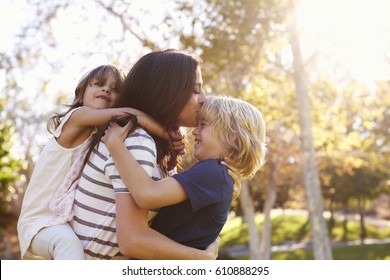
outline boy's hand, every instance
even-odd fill
[[[108,147],[111,145],[116,145],[114,144],[119,142],[118,141],[124,142],[128,135],[128,132],[130,128],[132,122],[128,122],[125,126],[122,127],[115,122],[110,122],[110,123],[106,130],[104,135],[101,139],[106,145]]]

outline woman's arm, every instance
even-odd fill
[[[200,250],[182,245],[170,239],[150,228],[147,224],[147,210],[139,208],[132,198],[129,194],[120,193],[116,195],[116,221],[117,227],[116,232],[120,251],[124,255],[138,259],[216,259],[218,253],[219,239],[213,243],[205,250]]]
[[[113,122],[106,131],[105,135],[102,139],[105,143],[114,161],[122,180],[140,208],[151,209],[175,204],[186,200],[188,197],[182,185],[175,179],[171,177],[156,181],[153,180],[138,163],[127,149],[123,142],[126,136],[127,126],[123,127],[123,128]]]

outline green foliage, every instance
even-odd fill
[[[186,1],[176,1],[180,11],[185,18],[189,18],[191,26],[188,32],[179,31],[178,35],[184,48],[197,51],[207,63],[204,66],[203,76],[207,82],[217,94],[224,94],[234,96],[241,96],[244,88],[254,81],[262,70],[259,66],[267,64],[267,50],[264,46],[272,39],[280,35],[279,29],[288,10],[287,3],[283,5],[280,1],[271,0],[265,1],[241,0],[228,1],[204,0],[193,3]]]
[[[285,252],[275,252],[271,253],[271,259],[274,260],[312,260],[314,259],[313,250],[298,249],[298,250],[291,251]],[[333,253],[333,258],[335,258],[334,254]]]
[[[5,119],[1,118],[0,123],[0,215],[2,218],[0,221],[0,227],[4,226],[4,224],[9,216],[11,215],[10,203],[15,197],[18,191],[17,185],[16,184],[20,177],[19,172],[22,166],[22,162],[11,155],[10,150],[12,146],[12,142],[11,142],[13,130],[12,127]],[[2,108],[2,104],[0,102],[0,108]]]
[[[346,209],[350,207],[349,203],[354,200],[360,201],[361,205],[370,200],[380,193],[386,191],[384,182],[390,177],[388,162],[390,147],[387,140],[384,140],[388,134],[387,127],[382,124],[388,122],[386,115],[390,107],[389,101],[384,98],[384,91],[388,92],[390,84],[386,83],[380,83],[377,92],[371,92],[361,83],[352,80],[342,86],[332,81],[328,75],[323,74],[320,78],[312,84],[312,95],[313,109],[314,139],[316,148],[319,171],[325,198],[342,206]]]

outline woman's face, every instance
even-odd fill
[[[177,125],[179,126],[192,127],[196,127],[198,124],[198,115],[206,97],[205,93],[202,87],[203,81],[200,68],[197,66],[196,73],[196,82],[194,88],[193,93],[191,97],[179,115]]]

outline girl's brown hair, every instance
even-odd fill
[[[60,124],[63,117],[72,110],[78,107],[82,106],[82,103],[85,91],[88,85],[92,83],[93,80],[97,80],[100,84],[104,84],[106,80],[112,75],[115,81],[115,88],[119,91],[121,91],[124,79],[125,79],[125,74],[122,69],[116,66],[112,65],[102,65],[95,68],[87,73],[83,75],[75,89],[75,96],[72,104],[68,105],[63,105],[60,107],[60,111],[64,111],[61,109],[67,108],[66,112],[58,112],[53,115],[48,121],[47,128],[50,133],[54,132]]]

